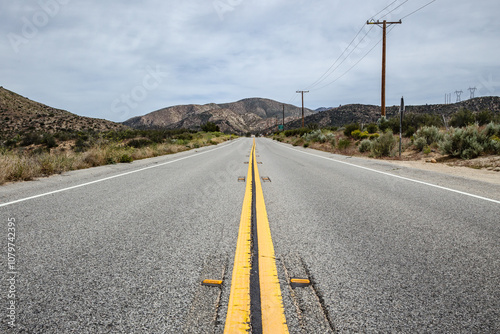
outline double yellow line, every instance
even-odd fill
[[[258,262],[261,309],[262,329],[263,334],[275,334],[288,333],[281,293],[276,267],[275,256],[264,198],[256,160],[255,148],[256,144],[254,139],[249,162],[245,194],[242,209],[239,232],[236,249],[233,270],[230,295],[224,333],[249,333],[251,326],[251,316],[250,307],[251,303],[250,292],[250,281],[252,250],[252,208],[253,192],[255,192],[256,202],[255,201],[258,250]],[[254,182],[255,189],[251,188]]]

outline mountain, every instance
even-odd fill
[[[322,107],[315,109],[315,111],[316,113],[321,112],[323,112],[334,108],[331,107]]]
[[[321,127],[338,126],[356,122],[365,124],[377,121],[380,117],[380,106],[356,104],[345,105],[311,115],[305,118],[305,124],[317,124]],[[406,113],[425,113],[441,115],[448,117],[452,114],[462,109],[466,109],[475,112],[487,109],[496,113],[500,112],[500,97],[494,96],[490,97],[479,97],[452,104],[419,105],[415,106],[406,106]],[[388,118],[393,117],[399,114],[399,106],[386,107],[386,114]],[[301,126],[301,120],[296,120],[287,124],[285,128],[293,128]]]
[[[283,114],[283,103],[268,99],[258,98],[248,98],[236,102],[219,104],[212,103],[203,105],[186,105],[174,106],[158,110],[145,115],[132,118],[122,124],[135,128],[156,128],[158,127],[171,129],[178,128],[199,129],[201,125],[207,122],[212,122],[218,125],[221,131],[238,133],[255,132],[263,131],[274,126],[277,122],[281,125]],[[301,115],[301,108],[287,104],[285,106],[285,122],[289,122]],[[314,111],[305,108],[304,112],[305,116],[314,114]]]
[[[109,130],[126,129],[125,125],[106,120],[79,116],[64,110],[53,108],[43,104],[34,101],[1,87],[0,88],[0,137],[9,137],[24,132],[43,132],[54,133],[60,131],[75,130],[73,131],[87,130],[104,131]]]

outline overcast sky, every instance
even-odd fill
[[[146,0],[142,1],[92,0],[0,0],[0,85],[31,99],[81,115],[120,121],[172,105],[234,102],[243,98],[258,97],[268,98],[299,106],[301,102],[296,90],[311,90],[305,96],[305,106],[312,109],[355,103],[380,105],[381,67],[382,28],[365,25],[369,19],[403,20],[402,25],[393,25],[388,37],[387,74],[387,105],[396,105],[403,95],[407,104],[444,103],[446,93],[452,93],[452,101],[456,100],[455,90],[463,90],[462,100],[470,97],[469,87],[476,87],[475,96],[500,95],[500,4],[499,0],[437,0],[414,14],[406,16],[432,0],[361,0],[351,1],[329,0]],[[343,52],[359,31],[358,37],[337,62]],[[313,85],[325,73],[330,75]]]

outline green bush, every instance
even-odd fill
[[[219,132],[220,130],[219,126],[212,122],[208,122],[206,123],[201,125],[201,130],[207,132]]]
[[[495,136],[500,137],[500,124],[496,124],[492,122],[491,122],[486,126],[485,130],[485,134],[488,138],[489,137]]]
[[[353,123],[345,125],[344,134],[346,136],[350,137],[352,132],[356,130],[360,130],[360,127],[358,123]]]
[[[425,126],[420,129],[414,134],[415,144],[420,151],[426,146],[428,146],[434,143],[438,143],[443,140],[443,135],[437,127],[433,126]]]
[[[304,134],[303,137],[305,141],[310,142],[308,141],[314,142],[325,143],[327,139],[325,135],[323,134],[321,130],[315,130],[311,132]]]
[[[373,141],[371,150],[373,154],[377,157],[385,156],[389,156],[394,148],[396,144],[396,141],[393,135],[392,131],[388,131],[375,140]]]
[[[331,132],[329,132],[325,134],[326,142],[328,142],[333,146],[335,146],[335,134]]]
[[[455,127],[463,127],[474,124],[475,122],[475,116],[470,110],[464,109],[459,110],[459,111],[452,115],[450,122],[449,121],[450,126]]]
[[[377,122],[378,127],[380,131],[385,132],[390,128],[390,124],[388,120],[385,118],[380,118]]]
[[[287,137],[299,136],[303,136],[304,134],[309,133],[313,131],[312,129],[304,128],[300,128],[296,129],[291,129],[284,131],[284,135]]]
[[[427,141],[424,137],[420,137],[414,140],[414,144],[419,151],[422,151],[428,144],[427,145]]]
[[[123,163],[130,163],[134,160],[133,159],[130,155],[126,154],[123,154],[120,158],[120,162]]]
[[[380,137],[380,134],[378,133],[373,133],[375,134],[370,134],[369,138],[370,140],[374,140]]]
[[[345,138],[341,138],[338,142],[338,149],[342,150],[346,149],[350,146],[351,142],[350,140]]]
[[[139,148],[146,147],[152,144],[153,143],[151,140],[143,138],[139,138],[141,139],[134,139],[128,142],[130,143],[126,144],[130,147]]]
[[[494,115],[492,111],[486,109],[476,113],[475,118],[476,122],[480,125],[485,125],[493,121],[494,119]]]
[[[500,137],[496,136],[492,136],[488,144],[489,144],[488,151],[489,151],[494,154],[500,154]]]
[[[358,140],[360,139],[360,136],[362,132],[358,129],[353,131],[350,133],[350,135],[353,139]]]
[[[444,139],[440,145],[441,150],[444,154],[448,154],[454,157],[459,157],[463,159],[470,159],[478,157],[481,153],[490,147],[490,142],[485,132],[480,132],[477,126],[473,125],[465,128],[453,129],[445,135]]]
[[[377,132],[378,131],[378,127],[376,123],[371,123],[367,125],[366,130],[369,134],[373,134]]]
[[[372,142],[368,139],[362,140],[359,146],[359,151],[362,153],[366,152],[371,151]]]

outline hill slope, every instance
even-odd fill
[[[322,127],[333,126],[340,126],[355,122],[366,123],[376,122],[380,117],[380,106],[356,104],[352,104],[342,106],[308,116],[305,120],[305,125],[315,123]],[[486,109],[490,110],[496,113],[500,113],[500,97],[479,97],[452,104],[438,104],[434,105],[406,106],[406,113],[425,113],[443,115],[447,117],[456,112],[462,109],[467,109],[473,112],[480,111]],[[399,114],[399,106],[386,107],[387,118],[393,117]],[[301,127],[301,121],[297,120],[287,124],[287,128]]]
[[[9,137],[24,132],[47,132],[52,133],[60,131],[71,130],[77,131],[84,130],[106,131],[126,128],[124,125],[106,120],[92,118],[79,116],[64,110],[53,108],[43,104],[34,101],[1,87],[0,88],[0,137]]]
[[[250,132],[256,132],[264,130],[275,124],[277,117],[281,124],[283,112],[283,104],[274,100],[259,98],[248,98],[233,103],[196,105],[186,105],[174,106],[158,110],[142,116],[132,118],[122,123],[135,128],[152,128],[156,127],[173,128],[181,128],[198,129],[203,123],[210,122],[216,123],[220,127],[221,131],[241,133]],[[291,105],[285,105],[285,122],[289,122],[301,115],[301,108]],[[311,115],[315,112],[305,108],[305,115]]]

